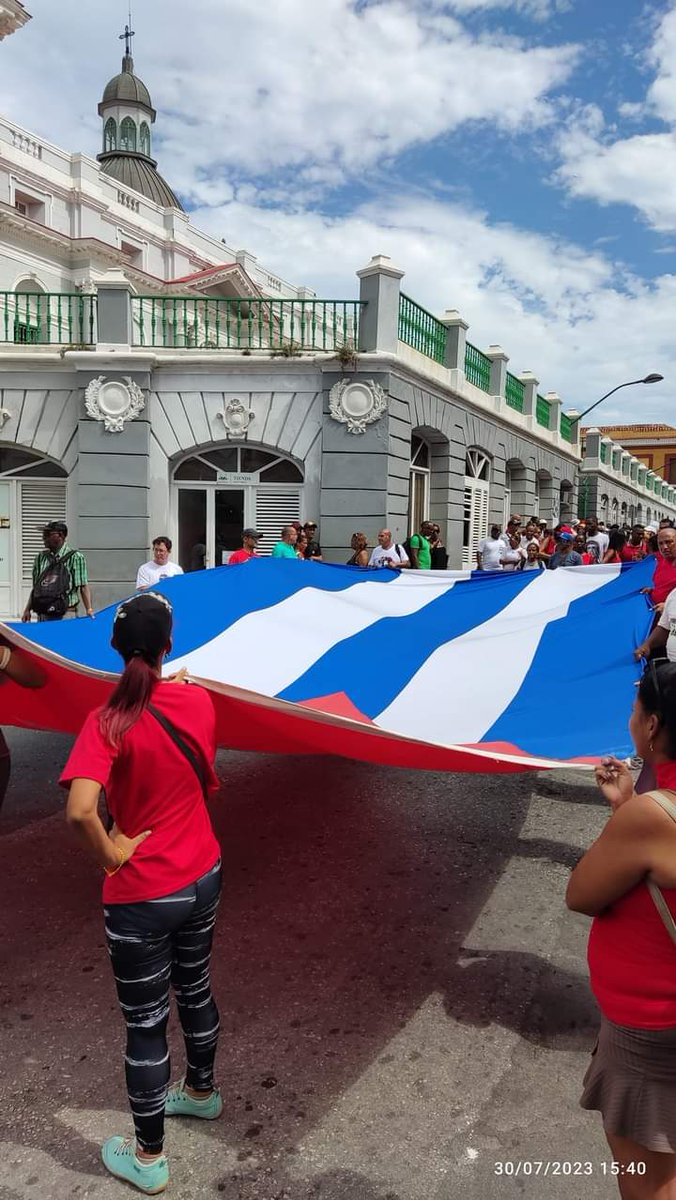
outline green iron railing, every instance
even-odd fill
[[[562,413],[560,419],[560,434],[563,439],[571,443],[573,439],[573,421],[566,415]]]
[[[96,296],[82,293],[0,292],[0,342],[24,345],[55,345],[90,346],[96,342]]]
[[[444,364],[447,333],[446,327],[438,319],[407,296],[400,293],[398,332],[399,339],[438,363]]]
[[[600,455],[599,455],[601,463],[607,464],[608,460],[608,449],[607,444],[601,442],[600,447]]]
[[[475,386],[490,394],[491,360],[471,343],[467,342],[465,357],[465,375],[467,380]]]
[[[302,351],[337,351],[343,348],[358,349],[359,321],[364,301],[305,300],[255,298],[161,297],[141,296],[132,298],[133,344],[139,346],[190,349],[270,350],[291,356]]]
[[[550,421],[550,403],[541,395],[537,393],[536,400],[536,423],[546,429],[549,429]]]
[[[523,414],[525,387],[524,383],[511,373],[507,371],[506,376],[505,396],[507,405],[519,412]]]

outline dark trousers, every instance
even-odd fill
[[[210,989],[210,962],[213,933],[221,888],[220,861],[211,871],[188,887],[156,900],[132,904],[108,905],[104,910],[107,941],[120,1004],[127,1027],[125,1069],[128,1094],[139,1148],[155,1154],[163,1148],[165,1099],[170,1076],[170,1060],[166,1034],[170,1005],[170,986],[174,989],[186,1050],[186,1084],[198,1090],[209,1090],[213,1085],[213,1068],[219,1030],[219,1014]]]

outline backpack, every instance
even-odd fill
[[[71,577],[67,564],[77,551],[73,550],[61,557],[50,555],[50,560],[44,569],[33,589],[31,606],[38,615],[57,617],[64,616],[68,608],[69,595],[72,589]]]

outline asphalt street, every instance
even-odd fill
[[[576,772],[500,777],[403,772],[334,759],[261,757],[222,752],[218,764],[223,787],[211,810],[224,853],[225,885],[214,956],[214,986],[223,1019],[217,1071],[226,1106],[224,1118],[212,1124],[175,1120],[166,1124],[172,1179],[167,1196],[232,1200],[508,1200],[513,1197],[589,1200],[617,1195],[599,1118],[578,1108],[581,1081],[595,1037],[597,1013],[586,982],[585,947],[588,920],[567,913],[562,900],[569,868],[602,827],[606,811],[587,774]],[[113,1200],[132,1193],[103,1172],[98,1145],[110,1133],[130,1133],[122,1068],[123,1032],[102,935],[99,874],[75,844],[63,821],[63,798],[55,783],[71,739],[9,730],[15,770],[0,824],[2,871],[0,1003],[0,1200]],[[173,1077],[182,1074],[181,1039],[172,1024]]]

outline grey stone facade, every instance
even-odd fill
[[[343,366],[329,353],[286,357],[204,349],[143,351],[119,340],[130,336],[131,323],[125,317],[130,291],[117,278],[99,291],[98,346],[91,352],[16,345],[0,353],[0,484],[4,478],[2,452],[16,449],[36,455],[31,478],[58,470],[66,488],[71,540],[86,553],[96,608],[130,593],[138,565],[149,556],[152,537],[164,532],[179,541],[179,491],[224,492],[236,486],[230,468],[203,487],[200,474],[173,478],[195,456],[239,448],[260,451],[287,464],[298,484],[251,484],[245,524],[268,512],[268,540],[292,513],[285,510],[286,496],[301,516],[318,520],[325,559],[346,562],[352,533],[362,529],[374,546],[379,528],[389,525],[397,542],[409,534],[412,437],[421,438],[427,446],[426,515],[439,522],[453,568],[474,559],[467,541],[467,461],[473,451],[486,463],[484,524],[502,523],[510,510],[528,516],[536,511],[551,524],[575,514],[580,479],[587,513],[607,508],[606,519],[655,519],[674,512],[675,491],[662,484],[659,498],[644,470],[616,447],[603,451],[592,430],[581,465],[574,426],[565,439],[560,431],[560,400],[548,393],[548,424],[536,412],[537,380],[524,374],[522,410],[516,413],[506,400],[506,355],[498,346],[489,349],[490,379],[488,392],[472,385],[464,375],[466,324],[452,312],[443,321],[449,331],[443,364],[397,340],[400,274],[379,258],[362,274],[362,298],[368,299],[357,361]],[[87,385],[99,379],[133,381],[144,395],[144,408],[119,431],[110,431],[86,406]],[[336,418],[331,399],[340,383],[363,385],[381,396],[383,411],[369,423]],[[13,591],[9,615],[17,615],[28,587],[27,554],[20,530],[11,529],[16,560],[24,572]],[[30,520],[48,520],[54,489],[46,480],[44,512],[39,512],[40,491],[31,492]],[[246,429],[239,433],[227,422],[233,405],[246,415]],[[11,481],[18,494],[24,479],[21,466]]]

